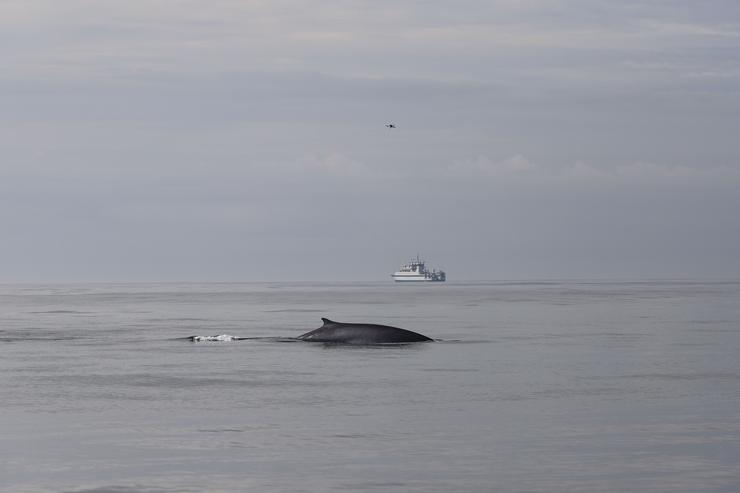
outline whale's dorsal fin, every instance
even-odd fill
[[[333,325],[338,323],[329,319],[325,318],[322,317],[321,319],[324,325]]]

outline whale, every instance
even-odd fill
[[[322,318],[323,325],[319,328],[298,336],[297,339],[302,341],[338,344],[348,344],[365,345],[399,343],[429,342],[434,340],[426,336],[409,330],[396,327],[375,324],[355,323],[343,323],[330,320],[326,318]]]

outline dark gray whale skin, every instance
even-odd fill
[[[297,337],[297,339],[310,342],[316,342],[340,344],[351,344],[364,345],[398,343],[425,342],[434,340],[421,334],[404,329],[395,327],[375,324],[349,323],[341,323],[322,318],[323,326]]]

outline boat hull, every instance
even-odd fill
[[[409,282],[413,283],[424,282],[443,282],[440,280],[436,280],[431,278],[420,276],[397,276],[393,275],[392,277],[395,282]]]

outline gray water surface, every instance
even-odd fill
[[[740,484],[740,282],[578,282],[451,283],[409,286],[384,283],[160,284],[0,285],[0,490],[10,492],[288,492],[343,491],[366,492],[738,492]],[[269,339],[195,344],[177,337],[226,334],[242,337],[293,337],[321,325],[320,316],[347,322],[373,322],[403,327],[444,341],[400,346],[346,347]]]

